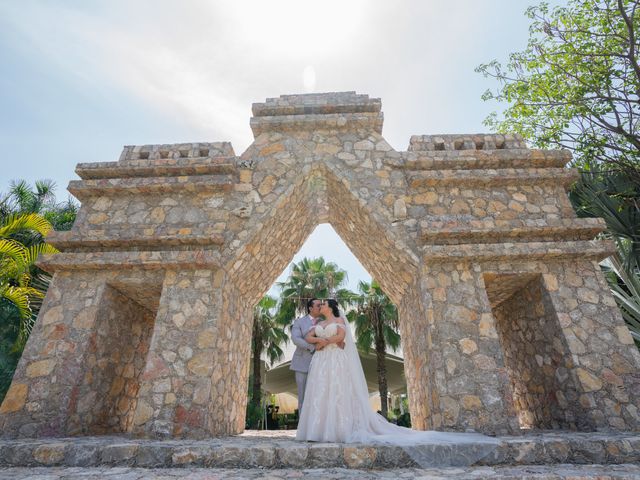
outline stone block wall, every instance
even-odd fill
[[[146,350],[159,295],[154,278],[143,272],[111,271],[59,271],[54,275],[38,318],[14,376],[14,381],[0,410],[0,425],[4,434],[26,437],[128,431],[132,410],[135,405],[139,375],[146,362]],[[127,290],[127,298],[119,290]]]
[[[560,328],[559,322],[550,298],[543,285],[541,275],[529,274],[520,275],[507,274],[484,276],[505,358],[505,362],[512,386],[515,405],[521,426],[527,428],[553,429],[561,428],[576,429],[576,421],[586,418],[578,401],[578,389],[569,375],[573,362]]]
[[[513,403],[509,381],[504,365],[502,349],[496,333],[494,321],[482,287],[482,268],[466,261],[454,264],[446,262],[434,263],[424,268],[425,294],[429,296],[427,312],[427,317],[431,324],[431,350],[429,367],[433,375],[436,395],[439,401],[439,412],[443,428],[447,430],[461,430],[472,429],[496,434],[517,433],[519,429]]]
[[[79,164],[68,190],[83,202],[71,232],[53,232],[48,239],[63,252],[39,259],[39,265],[54,274],[52,285],[0,413],[1,435],[22,437],[117,431],[144,437],[204,438],[243,431],[249,367],[252,308],[267,291],[318,223],[329,222],[399,307],[411,415],[417,427],[498,433],[519,431],[517,390],[514,377],[527,372],[522,359],[512,362],[519,344],[505,326],[506,315],[491,308],[499,293],[490,279],[502,275],[543,277],[545,314],[532,320],[557,317],[559,341],[566,345],[563,361],[575,393],[564,387],[556,389],[554,402],[562,409],[562,396],[578,399],[581,410],[564,408],[566,421],[544,425],[585,429],[638,429],[640,358],[596,263],[614,251],[611,243],[592,240],[605,226],[600,219],[577,219],[564,192],[577,173],[564,167],[570,156],[566,152],[529,150],[518,135],[413,136],[407,151],[395,151],[382,136],[381,100],[351,92],[288,96],[254,105],[250,125],[256,140],[238,157],[228,142],[126,146],[118,162]],[[534,411],[555,411],[556,405],[539,397]],[[530,297],[514,297],[512,310]]]
[[[85,372],[76,394],[75,411],[70,417],[69,433],[96,434],[122,433],[130,431],[133,414],[136,408],[141,375],[146,363],[150,340],[153,329],[156,312],[147,309],[107,284],[99,305],[95,333],[86,349],[84,365]]]

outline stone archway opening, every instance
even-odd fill
[[[292,261],[269,290],[268,294],[277,300],[281,300],[281,289],[277,284],[288,280],[293,264],[304,259],[310,260],[322,257],[323,261],[333,263],[347,274],[343,283],[335,287],[358,293],[360,280],[369,283],[374,279],[329,222],[318,224],[312,233],[304,242]],[[287,414],[286,418],[281,416],[281,420],[286,420],[289,427],[295,424],[295,412],[298,394],[294,374],[289,370],[290,362],[296,347],[289,337],[288,343],[282,346],[285,354],[271,365],[264,351],[261,360],[261,388],[270,395],[276,395],[275,400],[280,407],[279,414]],[[396,350],[387,345],[387,354],[384,366],[386,370],[385,380],[387,392],[387,403],[388,413],[395,418],[394,408],[404,414],[401,397],[406,397],[407,390],[401,344]],[[368,386],[372,410],[380,410],[382,406],[379,394],[380,380],[374,345],[368,353],[361,352],[361,360]],[[291,324],[297,316],[305,313],[299,310],[284,329],[290,338]],[[251,378],[255,378],[254,374],[256,367],[254,352],[251,354]],[[344,315],[354,307],[350,304],[346,304],[340,309]],[[355,325],[348,323],[355,339],[356,335]],[[251,409],[252,419],[258,415]],[[251,381],[248,395],[252,395]]]
[[[413,279],[415,263],[389,239],[387,233],[356,200],[336,173],[329,171],[323,164],[314,169],[298,184],[283,196],[275,212],[247,242],[245,252],[241,255],[242,261],[229,266],[238,269],[237,278],[246,279],[234,284],[235,298],[244,298],[244,303],[253,306],[245,316],[248,327],[252,309],[267,291],[290,262],[314,229],[321,224],[329,224],[371,276],[376,279],[394,302],[403,298],[408,281]],[[241,343],[249,344],[250,337],[235,335],[238,340],[236,349],[242,348]],[[402,329],[404,310],[400,315],[401,333]]]

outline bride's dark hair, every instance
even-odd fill
[[[338,302],[334,299],[328,299],[327,302],[328,306],[331,308],[332,312],[335,317],[340,317],[340,311],[338,307]]]

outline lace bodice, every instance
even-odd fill
[[[344,326],[340,324],[333,322],[323,327],[323,326],[319,324],[315,326],[315,336],[322,338],[329,338],[336,335],[339,327],[344,328]],[[325,349],[332,349],[337,348],[337,344],[330,344],[325,347]]]

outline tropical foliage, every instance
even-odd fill
[[[277,300],[269,295],[263,297],[254,309],[253,318],[252,343],[252,357],[253,369],[252,386],[247,413],[247,418],[256,417],[255,412],[261,411],[260,410],[262,396],[261,391],[262,384],[261,373],[261,360],[263,352],[265,352],[271,364],[281,358],[283,354],[282,346],[288,341],[288,336],[282,326],[277,324],[276,319],[275,311],[277,304]],[[258,425],[251,425],[253,429]]]
[[[60,229],[71,228],[78,207],[70,200],[62,204],[56,204],[54,194],[54,183],[47,181],[36,182],[35,188],[31,189],[25,181],[12,183],[9,192],[0,199],[0,332],[2,336],[0,340],[0,401],[9,387],[18,360],[34,324],[49,283],[50,277],[34,265],[39,253],[55,253],[57,250],[43,240],[56,225]]]
[[[347,273],[332,262],[326,262],[323,257],[312,259],[305,258],[293,265],[287,281],[277,284],[281,291],[278,315],[278,321],[282,324],[289,324],[298,316],[305,314],[307,301],[312,298],[334,298],[345,308],[350,302],[351,292],[346,289],[342,288],[347,279]]]
[[[348,320],[355,325],[356,341],[357,347],[364,352],[368,352],[373,348],[376,353],[377,370],[379,390],[381,402],[381,415],[388,417],[388,400],[387,375],[385,363],[387,346],[395,351],[400,345],[399,325],[397,309],[375,280],[370,283],[360,281],[358,287],[359,294],[351,296],[355,307],[347,315]]]
[[[52,225],[53,229],[59,231],[70,230],[77,215],[78,205],[69,196],[65,202],[56,202],[55,192],[56,188],[55,183],[49,180],[36,181],[33,188],[25,180],[11,182],[8,194],[0,202],[0,216],[4,217],[19,213],[25,214],[32,213],[40,214]],[[40,243],[42,238],[36,236],[33,240]]]
[[[622,172],[592,169],[582,173],[581,178],[572,191],[570,197],[578,215],[601,217],[605,219],[607,229],[604,236],[614,240],[617,246],[617,254],[606,260],[603,264],[612,292],[636,342],[640,345],[640,185],[631,180]]]

